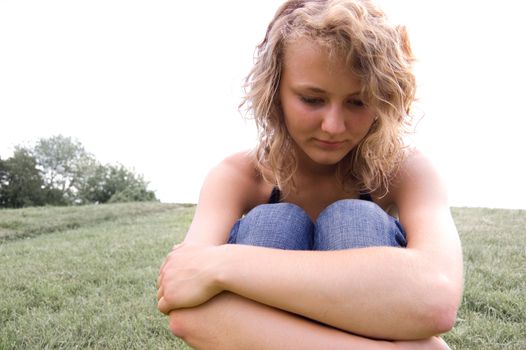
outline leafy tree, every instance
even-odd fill
[[[137,174],[121,165],[108,165],[106,168],[107,172],[106,176],[106,180],[103,187],[104,189],[104,193],[110,197],[106,200],[109,202],[120,202],[143,201],[152,201],[156,200],[155,193],[147,189],[148,183],[144,180],[142,176]]]
[[[7,167],[6,169],[5,161],[0,158],[0,185],[2,185],[4,183],[5,179],[7,176]]]
[[[136,174],[122,165],[109,165],[103,166],[99,164],[95,164],[87,169],[78,192],[78,202],[83,203],[131,202],[132,201],[153,201],[157,200],[154,192],[147,189],[148,184],[141,175]]]
[[[107,175],[108,171],[107,167],[101,165],[97,162],[93,162],[90,166],[85,166],[80,178],[77,196],[77,201],[82,204],[89,203],[106,203],[111,196],[106,187]]]
[[[0,207],[18,208],[29,206],[43,205],[45,194],[43,188],[43,183],[40,172],[37,168],[37,164],[35,159],[26,149],[17,148],[12,157],[4,161],[0,161]]]
[[[5,196],[4,191],[6,187],[9,183],[8,178],[9,173],[8,172],[7,166],[5,161],[0,158],[0,208],[5,207],[6,207],[6,204],[7,200]]]
[[[78,189],[83,186],[83,174],[87,172],[96,162],[93,156],[86,151],[80,142],[69,137],[65,137],[61,135],[57,135],[46,139],[40,139],[36,144],[32,151],[39,168],[42,172],[45,185],[49,192],[56,196],[61,192],[65,202],[71,203],[75,202]]]
[[[46,139],[40,139],[32,149],[18,147],[13,157],[7,160],[0,160],[0,207],[19,207],[44,204],[61,205],[115,202],[144,201],[153,201],[157,200],[154,192],[147,189],[148,184],[141,176],[121,165],[102,165],[89,153],[85,150],[81,143],[70,138],[59,135]]]

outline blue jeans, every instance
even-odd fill
[[[315,223],[312,222],[306,212],[296,205],[289,203],[263,204],[254,208],[246,215],[235,223],[231,231],[228,243],[249,245],[292,250],[336,250],[375,246],[382,246],[405,247],[407,243],[404,230],[396,219],[386,213],[375,203],[363,200],[348,199],[336,201],[323,210],[319,215]]]

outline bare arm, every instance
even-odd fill
[[[176,310],[169,314],[171,330],[195,349],[211,349],[215,350],[228,349],[248,350],[281,349],[296,349],[309,350],[329,349],[390,350],[441,350],[449,349],[444,341],[436,337],[415,341],[397,341],[393,342],[370,339],[343,332],[277,309],[225,292],[218,295],[206,303],[195,308]]]
[[[297,349],[358,349],[363,350],[372,349],[446,349],[445,343],[436,337],[414,342],[393,342],[370,339],[351,334],[317,323],[296,315],[227,292],[223,292],[195,307],[173,310],[170,314],[170,329],[195,349]],[[187,253],[182,257],[186,263],[194,261],[201,265],[201,270],[210,270],[217,266],[215,261],[218,248],[214,246],[227,240],[228,229],[247,207],[256,206],[258,201],[266,201],[269,190],[265,188],[259,195],[250,173],[252,168],[243,163],[245,156],[237,155],[221,164],[212,171],[205,182],[197,211],[184,243]],[[161,300],[165,294],[161,283],[158,296]],[[192,273],[194,278],[199,275],[206,281],[209,275]],[[193,254],[192,247],[200,247],[199,254]],[[203,267],[205,262],[212,262],[209,266]],[[217,289],[210,294],[216,294],[221,290]],[[179,290],[178,297],[185,290]],[[202,259],[203,254],[210,259]],[[192,283],[184,283],[186,288]],[[251,195],[243,197],[243,193]]]
[[[453,326],[462,288],[462,269],[460,247],[457,234],[449,212],[443,186],[430,165],[418,156],[408,162],[393,197],[400,210],[401,220],[408,234],[408,249],[381,247],[367,248],[333,252],[308,252],[286,251],[244,246],[218,246],[214,254],[206,253],[214,263],[206,267],[208,280],[213,280],[215,288],[202,298],[192,300],[193,305],[188,305],[184,289],[194,288],[185,278],[186,286],[168,294],[166,303],[175,307],[195,306],[207,300],[221,290],[227,290],[244,297],[273,307],[302,315],[350,332],[370,337],[393,339],[414,339],[423,338],[449,330]],[[204,260],[205,256],[198,258],[192,253],[197,261]],[[184,254],[178,258],[185,260]]]
[[[418,339],[447,331],[453,326],[462,290],[462,261],[459,239],[450,214],[444,187],[433,169],[426,159],[417,154],[406,164],[394,194],[401,221],[407,231],[408,241],[407,249],[380,247],[327,252],[283,251],[256,247],[240,246],[225,246],[219,279],[223,289],[274,307],[303,315],[338,328],[366,336],[393,339]]]
[[[426,159],[417,154],[406,164],[394,194],[401,221],[407,231],[408,249],[377,247],[331,252],[314,252],[282,251],[255,247],[235,246],[224,247],[228,252],[223,255],[220,281],[224,289],[271,306],[303,315],[342,329],[366,336],[394,339],[407,338],[414,339],[426,337],[447,331],[453,326],[462,290],[462,264],[459,239],[450,214],[444,187],[433,169]]]

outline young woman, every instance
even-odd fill
[[[430,161],[416,150],[404,146],[403,139],[414,98],[415,80],[410,67],[413,59],[405,29],[391,25],[379,9],[367,0],[288,0],[277,12],[258,48],[255,66],[246,80],[247,93],[244,103],[255,119],[259,130],[259,143],[255,151],[239,153],[228,158],[211,171],[204,183],[195,215],[184,242],[174,247],[162,267],[158,281],[158,309],[169,316],[171,330],[195,349],[442,349],[448,346],[437,336],[453,327],[462,292],[462,260],[459,239],[449,209],[444,185]]]

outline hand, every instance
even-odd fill
[[[157,292],[158,308],[163,314],[169,314],[171,310],[182,308],[194,307],[204,303],[222,291],[217,282],[218,261],[221,251],[220,246],[210,246],[191,243],[183,243],[173,247],[172,251],[168,255],[161,268],[157,282],[158,294]]]

